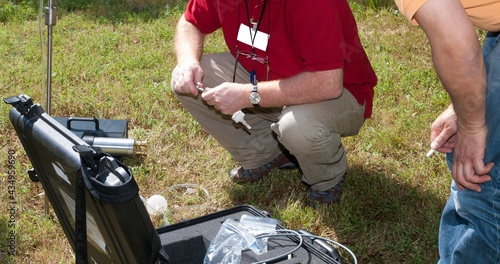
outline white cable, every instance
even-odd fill
[[[299,245],[294,249],[287,253],[273,258],[258,262],[252,263],[253,264],[258,264],[275,261],[276,260],[285,257],[299,249],[302,245],[303,241],[303,237],[308,237],[323,240],[329,242],[338,246],[342,248],[348,252],[353,257],[354,263],[354,264],[358,264],[357,259],[354,253],[347,247],[335,241],[315,235],[301,234],[295,231],[286,229],[282,229],[284,230],[276,230],[276,231],[293,233],[299,236],[300,240]],[[254,237],[257,238],[269,237],[280,236],[291,236],[288,234],[276,234],[272,235],[261,235]]]
[[[274,261],[285,257],[291,254],[296,251],[302,246],[303,242],[303,240],[302,235],[297,232],[293,230],[284,229],[274,230],[277,232],[287,232],[291,233],[295,235],[299,238],[299,242],[296,248],[295,248],[284,254],[280,255],[276,257],[261,261],[252,263],[253,264],[260,264]],[[291,235],[289,234],[262,234],[264,235],[259,235],[254,238],[258,239],[268,237],[289,236]]]
[[[166,192],[164,191],[180,188],[200,188],[205,194],[207,198],[205,204],[209,203],[210,199],[210,196],[207,190],[204,188],[196,184],[184,183],[185,184],[180,184],[172,186],[160,192],[160,194]]]
[[[169,222],[167,218],[169,212],[173,212],[178,211],[184,209],[204,209],[214,211],[220,211],[220,208],[207,206],[207,205],[210,201],[210,195],[208,191],[204,188],[196,184],[186,183],[182,183],[184,184],[178,184],[167,188],[158,193],[162,195],[167,191],[180,188],[198,188],[202,190],[206,196],[206,202],[201,205],[192,205],[176,207],[171,209],[168,209],[164,214],[163,221],[164,219],[165,223],[170,224],[170,220]],[[146,200],[142,197],[140,198],[144,201]]]

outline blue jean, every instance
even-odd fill
[[[487,98],[487,109],[486,120],[488,128],[487,146],[484,159],[485,163],[494,162],[495,166],[490,173],[492,180],[481,185],[482,192],[468,191],[460,191],[453,180],[451,187],[451,193],[442,215],[439,234],[439,244],[440,264],[451,263],[462,263],[466,264],[477,263],[483,264],[492,263],[500,263],[500,130],[500,39],[500,35],[489,32],[483,44],[483,53],[488,77]],[[453,154],[447,154],[447,162],[450,169],[453,161]]]

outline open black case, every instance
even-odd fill
[[[166,263],[195,264],[202,263],[210,242],[217,234],[223,222],[229,218],[237,221],[244,215],[268,217],[268,214],[251,206],[244,205],[225,210],[155,229],[145,207],[138,194],[139,189],[133,178],[131,171],[118,160],[96,148],[92,147],[45,112],[39,104],[34,104],[27,95],[18,95],[3,100],[13,106],[8,115],[35,171],[32,177],[40,181],[63,229],[79,260],[90,263]],[[319,247],[316,242],[305,241],[303,245],[289,257],[272,263],[327,263],[338,264],[342,263],[337,251],[327,246]],[[252,263],[268,259],[290,251],[298,245],[298,239],[293,236],[268,239],[268,253],[258,255],[249,250],[243,250],[241,263]]]

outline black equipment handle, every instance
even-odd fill
[[[95,118],[91,118],[77,117],[70,117],[67,121],[67,129],[70,130],[71,130],[71,122],[74,121],[92,122],[96,123],[95,124],[95,130],[98,131],[99,131],[99,120]]]
[[[319,246],[322,250],[323,251],[329,255],[340,264],[344,264],[340,255],[337,249],[328,243],[324,241],[319,239],[311,238],[311,242],[314,244]],[[314,234],[304,229],[300,229],[296,231],[300,234],[310,235],[314,235]]]

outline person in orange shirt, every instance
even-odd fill
[[[431,126],[431,148],[447,154],[447,163],[451,170],[453,179],[450,196],[441,218],[439,241],[440,263],[500,263],[500,167],[500,109],[497,105],[500,101],[500,0],[407,0],[396,0],[400,11],[414,24],[418,24],[425,31],[431,46],[433,63],[444,87],[449,93],[452,103],[436,120]],[[474,27],[489,31],[484,41],[482,49]]]

